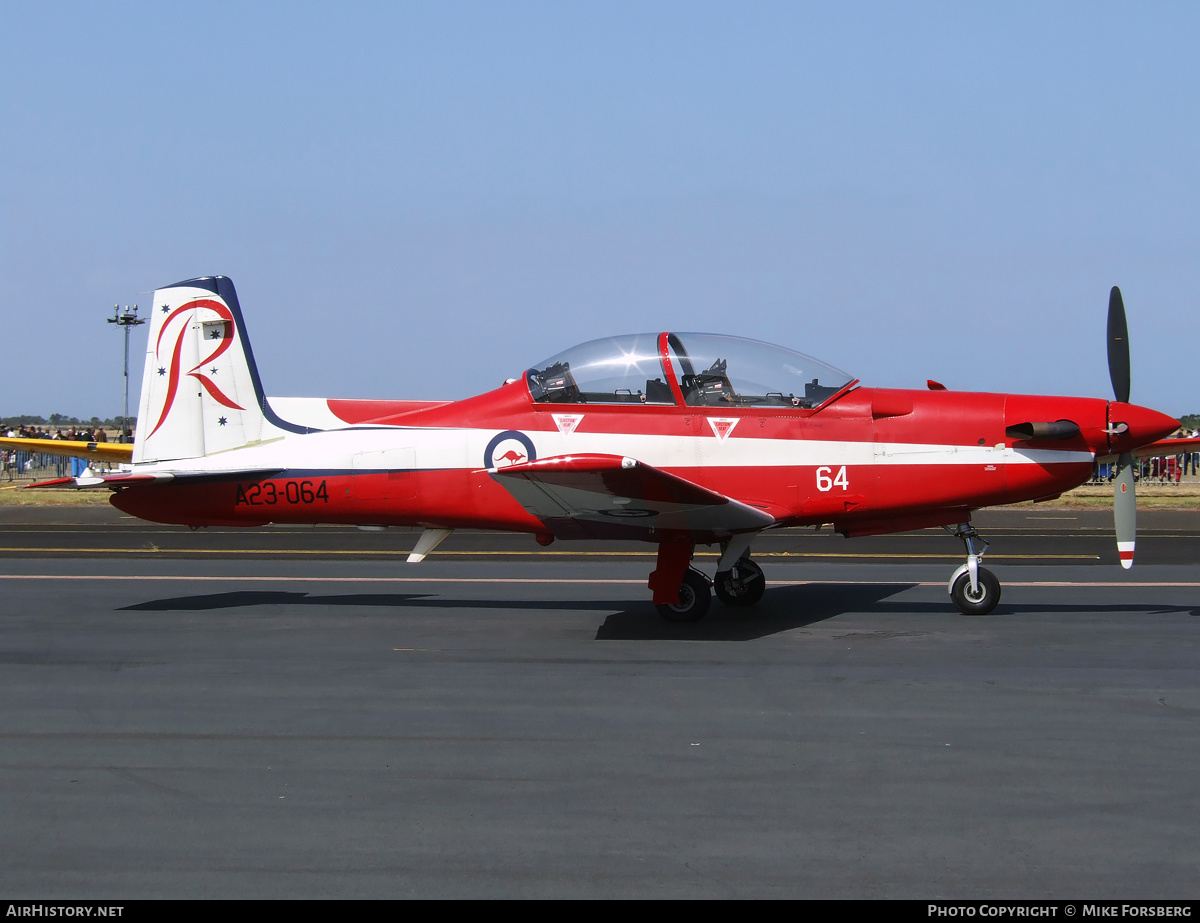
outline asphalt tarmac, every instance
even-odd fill
[[[771,582],[762,603],[747,614],[715,605],[701,624],[663,623],[650,605],[645,581],[654,559],[640,546],[535,545],[528,537],[456,534],[421,566],[402,563],[417,534],[328,528],[191,531],[133,521],[105,508],[0,508],[0,894],[10,898],[289,897],[616,897],[1195,898],[1200,877],[1200,515],[1141,513],[1137,567],[1116,567],[1107,515],[1024,508],[979,515],[1004,596],[991,616],[966,618],[951,607],[944,582],[962,559],[959,542],[937,531],[851,541],[812,531],[764,536],[755,553]]]

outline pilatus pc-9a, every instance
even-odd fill
[[[1132,565],[1136,522],[1131,458],[1179,426],[1170,416],[1129,403],[1129,358],[1124,309],[1118,288],[1111,291],[1108,323],[1109,367],[1116,399],[950,391],[931,381],[927,390],[879,389],[801,353],[740,337],[678,332],[643,333],[593,340],[538,363],[494,391],[454,402],[269,399],[263,391],[233,283],[217,275],[160,288],[154,299],[136,437],[125,471],[63,479],[81,487],[110,488],[115,507],[143,519],[192,526],[252,526],[275,522],[421,527],[423,531],[409,560],[419,562],[456,528],[530,532],[541,544],[574,539],[641,540],[659,548],[648,586],[663,618],[688,621],[704,616],[713,590],[727,606],[753,606],[764,595],[764,574],[751,557],[756,536],[767,529],[828,524],[850,537],[945,525],[964,542],[967,561],[949,577],[949,595],[963,613],[989,613],[1000,598],[1000,582],[979,563],[986,544],[971,525],[971,514],[982,507],[1053,497],[1090,479],[1097,458],[1117,457],[1115,516],[1120,561]],[[721,554],[712,578],[691,565],[696,546],[719,546]]]

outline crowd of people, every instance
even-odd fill
[[[88,463],[82,459],[75,459],[55,454],[49,446],[46,452],[29,449],[0,449],[0,476],[11,482],[17,477],[38,475],[61,477],[68,475],[78,476]],[[61,427],[52,431],[48,428],[21,425],[16,427],[10,427],[4,432],[7,438],[31,439],[53,441],[58,440],[101,443],[110,442],[108,433],[101,427],[88,428],[71,427],[65,431]]]
[[[94,442],[102,443],[109,441],[106,431],[101,427],[82,429],[71,427],[66,433],[60,428],[51,433],[49,429],[21,425],[15,428],[9,428],[5,435],[10,438],[43,439]]]

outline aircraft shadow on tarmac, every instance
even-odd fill
[[[310,607],[361,607],[399,610],[416,609],[525,611],[587,611],[608,613],[596,631],[595,640],[751,640],[806,626],[850,613],[895,614],[899,624],[905,615],[942,615],[955,619],[962,618],[947,601],[893,600],[894,596],[919,584],[898,582],[882,584],[812,583],[769,588],[758,605],[748,610],[728,607],[715,603],[701,622],[677,623],[663,621],[648,603],[640,602],[630,605],[629,600],[501,600],[449,598],[428,594],[375,593],[318,595],[297,591],[237,591],[156,599],[122,607],[120,611],[162,612],[183,611],[213,611],[278,605]],[[1179,613],[1200,617],[1200,608],[1187,606],[1057,604],[1052,606],[1032,604],[1006,604],[1002,601],[985,619],[1001,616],[1046,613],[1081,615],[1096,613],[1164,614]]]
[[[647,601],[630,604],[629,600],[501,600],[449,598],[426,594],[377,593],[318,595],[297,591],[236,591],[156,599],[121,607],[121,611],[160,612],[185,611],[213,611],[279,605],[294,606],[391,608],[396,610],[413,609],[541,611],[588,611],[608,613],[595,634],[596,640],[749,640],[805,626],[850,612],[879,611],[886,598],[917,585],[910,583],[887,584],[809,584],[769,588],[760,604],[750,610],[726,607],[715,602],[703,621],[691,623],[673,623],[662,620]],[[896,611],[914,611],[912,603],[896,604]],[[929,608],[945,609],[944,605]]]
[[[723,606],[715,601],[702,621],[691,623],[670,623],[659,618],[645,605],[630,607],[608,616],[597,632],[596,640],[660,640],[675,639],[723,641],[734,640],[751,640],[806,626],[851,612],[876,611],[886,598],[918,585],[898,582],[893,584],[805,584],[768,588],[759,604],[750,609]]]
[[[123,607],[118,611],[202,611],[277,605],[339,607],[475,609],[536,610],[588,609],[608,611],[625,606],[627,602],[595,601],[566,602],[547,600],[498,600],[446,598],[428,594],[365,593],[361,594],[315,595],[302,592],[272,591],[233,591],[223,593],[196,595],[154,600]]]

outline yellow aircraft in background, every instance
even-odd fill
[[[122,464],[131,464],[133,447],[133,443],[113,443],[4,437],[0,435],[0,447],[52,455],[72,457]]]

